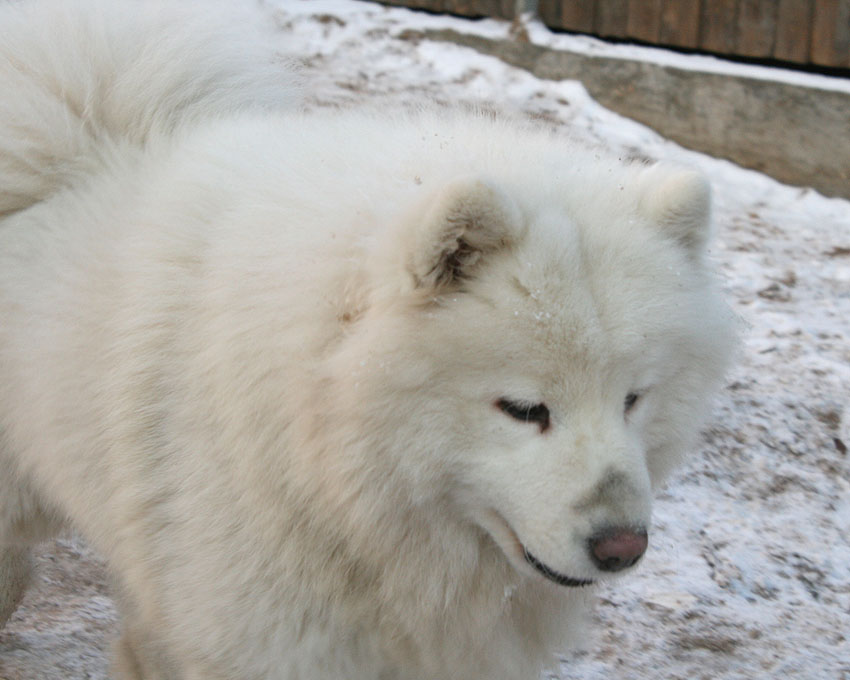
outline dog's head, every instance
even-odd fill
[[[393,249],[399,276],[375,293],[358,346],[369,346],[367,362],[380,363],[380,370],[358,383],[372,422],[392,444],[392,466],[410,482],[413,503],[448,502],[491,537],[517,571],[566,586],[583,585],[635,564],[647,546],[652,492],[696,434],[710,394],[725,369],[730,346],[729,315],[718,296],[704,262],[710,195],[705,179],[691,171],[660,166],[620,167],[617,176],[582,180],[578,189],[538,186],[525,179],[459,178],[438,188],[407,219],[401,246]]]

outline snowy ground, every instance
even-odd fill
[[[280,49],[303,62],[311,106],[346,105],[378,98],[391,107],[423,98],[449,103],[466,102],[543,119],[584,143],[606,145],[625,155],[676,160],[698,166],[713,180],[718,238],[712,252],[734,307],[744,322],[741,357],[725,388],[700,448],[657,501],[652,548],[637,573],[602,591],[586,650],[565,655],[556,677],[564,680],[745,678],[850,679],[850,357],[850,204],[800,188],[783,186],[759,174],[677,147],[646,128],[598,107],[577,83],[543,81],[465,48],[398,37],[407,29],[446,27],[503,38],[508,25],[437,17],[350,0],[265,0],[264,9],[280,30]],[[79,542],[66,539],[42,552],[38,583],[0,638],[0,680],[70,680],[107,678],[104,653],[116,624],[101,565]],[[533,40],[596,52],[608,49],[595,41],[548,36],[540,26],[531,26]],[[725,68],[720,62],[645,51],[623,57],[645,56],[695,68]],[[809,76],[807,83],[850,90],[850,82]],[[850,140],[836,140],[836,151],[850,159]],[[760,77],[787,77],[762,69]]]

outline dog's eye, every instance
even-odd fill
[[[496,404],[504,413],[517,420],[537,424],[542,432],[546,431],[550,425],[550,416],[548,408],[545,404],[529,404],[520,402],[516,402],[504,398],[497,400]]]
[[[631,411],[636,404],[639,399],[639,394],[632,392],[625,397],[624,404],[624,413],[627,414]]]

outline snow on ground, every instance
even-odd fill
[[[724,278],[732,305],[743,321],[740,361],[730,376],[699,449],[657,500],[652,548],[637,572],[602,590],[585,650],[566,652],[552,680],[747,678],[850,679],[850,384],[850,202],[826,198],[809,189],[784,186],[760,174],[679,147],[642,126],[599,107],[578,83],[543,81],[468,48],[404,38],[405,29],[446,28],[504,38],[508,24],[491,20],[477,22],[429,15],[352,0],[264,0],[263,9],[279,29],[281,51],[303,64],[307,97],[312,106],[340,106],[369,101],[400,107],[424,99],[453,104],[466,103],[542,119],[584,144],[603,145],[625,155],[679,161],[700,167],[711,179],[715,190],[717,238],[712,255]],[[104,652],[117,624],[100,565],[84,546],[72,538],[42,551],[37,584],[0,638],[0,680],[102,679],[107,677]],[[644,58],[696,69],[739,69],[704,57],[685,57],[657,50],[606,47],[597,40],[550,35],[537,23],[529,31],[535,42],[629,58]],[[758,69],[757,75],[850,91],[848,81]],[[836,140],[836,152],[850,156],[846,140]]]

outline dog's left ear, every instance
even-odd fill
[[[407,268],[417,288],[445,288],[471,277],[486,255],[508,246],[520,231],[521,219],[518,207],[504,191],[488,181],[474,178],[454,180],[440,190],[432,200],[423,217],[419,219],[413,235],[414,242],[408,252]]]
[[[662,164],[658,164],[642,171],[643,194],[640,200],[640,211],[648,219],[659,227],[674,240],[686,249],[691,256],[699,258],[705,250],[710,231],[711,191],[709,182],[703,175],[695,170]]]

